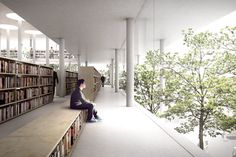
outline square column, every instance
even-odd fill
[[[18,23],[18,51],[17,56],[18,60],[22,60],[22,20],[19,20]]]
[[[46,53],[45,51],[46,55],[45,53],[46,61],[46,66],[49,66],[49,39],[46,35]]]
[[[65,73],[65,65],[64,56],[65,44],[65,40],[61,38],[59,40],[59,87],[58,85],[59,89],[58,88],[59,92],[58,94],[60,97],[64,97],[66,95],[65,90],[66,92],[66,88],[65,85],[66,87],[65,80],[66,82],[65,76],[66,78]]]
[[[132,18],[127,18],[126,21],[126,62],[127,76],[127,80],[126,97],[126,106],[129,107],[133,106],[134,102],[134,19]]]
[[[119,88],[119,81],[118,77],[119,71],[118,56],[118,49],[115,49],[115,92],[118,92]]]
[[[33,63],[37,62],[36,61],[36,36],[37,35],[33,34]]]
[[[114,81],[113,83],[114,77],[113,79],[114,71],[114,60],[112,57],[111,61],[110,72],[110,78],[111,88],[115,87],[114,86]]]
[[[10,31],[8,28],[6,31],[7,37],[6,42],[6,46],[7,48],[6,47],[7,53],[7,57],[10,58]]]

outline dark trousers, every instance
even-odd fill
[[[94,115],[95,118],[97,115],[97,111],[96,111],[91,103],[86,103],[76,106],[72,107],[72,109],[76,109],[85,110],[87,109],[88,110],[88,114],[87,121],[91,120],[93,115]]]
[[[56,85],[55,84],[51,87],[53,88],[52,91],[52,95],[53,93],[52,97],[52,101],[53,101],[55,93],[55,89]]]

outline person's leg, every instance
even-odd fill
[[[54,99],[55,93],[55,84],[53,84],[53,92],[52,101]]]
[[[93,113],[93,105],[89,103],[84,103],[86,104],[82,104],[77,107],[79,109],[83,109],[81,110],[88,109],[88,112],[87,121],[90,121],[92,119]]]

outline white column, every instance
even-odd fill
[[[110,72],[111,84],[111,88],[115,87],[114,86],[114,82],[113,79],[114,81],[113,75],[114,77],[114,59],[112,57],[111,62],[111,72],[110,70],[111,74]]]
[[[165,87],[164,78],[162,75],[162,59],[160,62],[159,68],[160,67],[159,71],[160,69],[160,89],[163,90],[164,90]],[[160,46],[159,44],[160,50],[160,56],[162,57],[164,53],[164,49],[163,51],[164,47],[164,40],[162,39],[160,39]],[[162,103],[160,105],[160,112],[163,112],[165,107],[165,105],[166,104]]]
[[[132,18],[127,18],[126,21],[126,55],[127,55],[126,60],[127,76],[127,80],[126,97],[126,106],[129,107],[133,106],[134,102],[134,19]]]
[[[164,40],[162,39],[160,39],[160,56],[163,56],[164,50],[163,52],[164,46]],[[160,75],[160,88],[163,89],[164,87],[164,81],[163,83],[164,79],[162,75]],[[160,63],[160,73],[162,69],[162,60]]]
[[[45,53],[46,61],[46,66],[49,66],[49,39],[46,35],[46,49]]]
[[[18,51],[17,56],[18,60],[22,60],[22,21],[20,20],[18,20]]]
[[[37,62],[36,61],[36,35],[34,33],[33,38],[33,63]]]
[[[7,50],[7,57],[10,58],[10,30],[8,29],[6,30],[7,36],[6,42],[7,48],[6,47]]]
[[[61,38],[59,40],[59,93],[58,93],[60,97],[64,97],[65,95],[65,89],[66,91],[65,84],[65,65],[64,56],[65,44],[65,40]]]
[[[119,82],[118,78],[119,70],[118,55],[118,49],[115,49],[115,92],[118,92],[119,86]]]

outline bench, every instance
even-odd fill
[[[85,124],[86,117],[87,112],[83,110],[61,109],[54,111],[47,115],[34,120],[10,134],[6,137],[0,139],[0,157],[56,157],[60,156],[61,157],[65,157],[70,156],[73,149],[72,147],[80,135]]]

